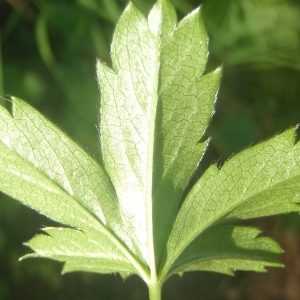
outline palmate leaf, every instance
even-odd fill
[[[138,274],[149,285],[150,299],[159,299],[161,285],[171,274],[194,270],[207,270],[230,274],[235,269],[261,271],[268,266],[281,266],[274,258],[282,249],[270,238],[258,237],[259,232],[256,228],[236,226],[235,221],[299,210],[300,145],[295,140],[295,130],[291,129],[272,139],[242,152],[229,160],[220,170],[213,164],[198,181],[183,200],[183,194],[206,149],[207,141],[202,142],[204,133],[212,115],[221,74],[220,68],[203,76],[208,54],[207,37],[201,19],[200,9],[195,10],[178,23],[174,9],[168,0],[158,0],[147,18],[130,2],[117,24],[112,43],[112,68],[99,61],[97,67],[101,97],[99,136],[103,161],[98,164],[62,132],[22,100],[12,97],[12,113],[0,107],[0,190],[67,227],[47,228],[26,244],[35,252],[24,257],[46,257],[64,262],[64,272],[85,271],[104,273],[118,272],[123,276]]]

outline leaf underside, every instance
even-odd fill
[[[63,272],[82,271],[105,273],[118,272],[125,277],[131,274],[138,274],[148,283],[153,280],[162,282],[172,274],[195,270],[205,270],[231,274],[235,269],[244,270],[264,271],[265,267],[282,265],[274,259],[282,249],[270,238],[258,236],[260,231],[251,227],[235,226],[237,221],[295,211],[299,211],[300,189],[300,143],[295,141],[296,129],[290,129],[231,158],[220,169],[215,165],[210,166],[183,200],[182,196],[207,147],[208,141],[203,141],[205,131],[214,111],[214,105],[221,75],[221,68],[204,75],[208,52],[207,36],[203,25],[199,8],[177,23],[175,10],[168,0],[158,0],[147,18],[130,2],[117,24],[112,43],[112,68],[99,61],[97,67],[101,97],[100,124],[99,136],[103,161],[99,164],[55,126],[21,99],[12,98],[12,113],[0,107],[0,187],[1,191],[67,227],[46,228],[26,244],[34,251],[24,257],[45,257],[64,262]]]

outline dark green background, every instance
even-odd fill
[[[188,0],[173,0],[180,18],[201,4],[205,24],[210,37],[210,54],[208,71],[223,63],[224,73],[214,117],[207,132],[213,139],[206,159],[207,164],[214,162],[221,164],[231,155],[252,144],[260,141],[300,122],[300,1],[292,0]],[[95,61],[98,56],[110,65],[109,48],[114,26],[126,4],[125,0],[35,0],[30,1],[18,0],[0,1],[0,92],[2,105],[8,105],[4,99],[11,95],[23,98],[57,124],[84,147],[90,154],[99,159],[96,124],[99,105],[99,98],[95,76]],[[0,299],[26,300],[31,299],[83,300],[106,299],[147,299],[147,289],[141,280],[134,276],[124,281],[117,275],[100,275],[76,273],[60,276],[60,263],[39,259],[29,259],[19,263],[18,258],[29,251],[22,243],[28,240],[43,226],[52,225],[50,221],[1,194],[0,205]],[[286,269],[274,270],[261,274],[238,272],[235,277],[206,273],[188,273],[181,278],[174,276],[165,284],[162,299],[233,299],[300,299],[300,245],[299,240],[300,216],[293,214],[288,216],[271,218],[253,222],[274,238],[285,248],[286,252],[280,259],[286,263]],[[139,0],[134,2],[144,13],[148,12],[154,1]]]

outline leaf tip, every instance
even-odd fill
[[[218,67],[213,71],[213,73],[218,74],[218,73],[222,73],[223,67],[223,65],[222,65]]]
[[[26,254],[19,258],[18,261],[20,262],[26,259],[36,257],[38,256],[34,253],[29,253],[27,254]],[[25,244],[24,244],[24,245],[28,246]]]

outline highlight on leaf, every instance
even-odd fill
[[[24,257],[44,257],[64,262],[63,272],[82,271],[101,273],[120,273],[123,278],[136,273],[148,284],[150,299],[159,299],[163,283],[173,274],[189,271],[212,271],[232,275],[234,270],[249,270],[261,272],[267,267],[282,266],[275,258],[282,250],[271,238],[258,236],[261,232],[253,227],[237,225],[237,221],[290,212],[299,210],[300,146],[295,129],[290,129],[264,142],[245,150],[228,160],[220,169],[215,165],[210,166],[186,194],[185,191],[206,150],[209,140],[205,140],[204,135],[213,113],[221,76],[221,67],[209,73],[204,73],[208,55],[208,39],[201,17],[201,10],[197,9],[178,22],[175,10],[169,0],[158,0],[146,18],[133,3],[128,4],[115,29],[111,48],[112,68],[101,61],[97,61],[97,72],[101,94],[99,137],[103,161],[100,165],[52,123],[23,101],[12,97],[12,114],[0,106],[0,190],[15,199],[56,221],[67,226],[43,228],[44,234],[39,234],[26,243],[34,252]]]

